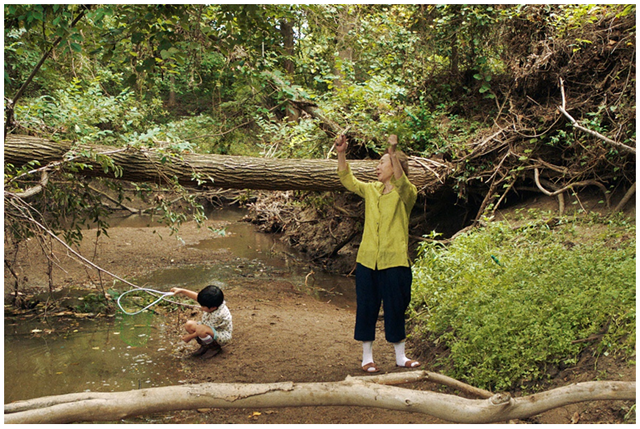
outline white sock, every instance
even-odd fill
[[[399,366],[404,366],[409,359],[405,356],[405,343],[406,342],[402,341],[401,342],[393,343],[395,351],[396,357],[396,364]]]
[[[406,363],[410,360],[405,355],[405,340],[397,343],[393,343],[395,351],[396,357],[396,364],[399,366],[404,367]],[[412,368],[416,368],[420,365],[417,361],[412,364]]]
[[[362,341],[363,351],[362,366],[366,365],[368,363],[372,363],[373,361],[372,349],[373,341],[364,341],[363,343]]]

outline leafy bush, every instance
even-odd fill
[[[16,107],[16,117],[23,128],[35,133],[56,134],[59,138],[73,140],[83,143],[90,143],[108,145],[115,145],[131,140],[131,136],[145,130],[152,120],[157,120],[162,114],[159,100],[153,100],[144,104],[136,100],[135,94],[128,89],[115,96],[111,96],[104,94],[99,80],[86,84],[77,79],[72,79],[67,88],[57,91],[51,96],[45,96],[26,100]]]
[[[546,222],[533,222],[515,229],[506,222],[489,223],[486,227],[458,237],[447,247],[435,242],[425,242],[420,249],[420,255],[414,267],[413,320],[416,326],[412,335],[414,340],[446,349],[448,353],[438,357],[434,364],[444,366],[451,376],[488,389],[507,389],[542,381],[549,366],[561,369],[577,362],[578,354],[593,341],[577,341],[593,337],[601,340],[596,353],[632,355],[635,347],[635,226],[611,221],[609,225],[598,225],[605,233],[588,239],[581,232],[580,220],[561,219],[553,229]]]

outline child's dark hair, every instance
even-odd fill
[[[222,291],[219,287],[213,285],[209,285],[204,288],[198,293],[197,297],[197,301],[201,306],[211,308],[215,308],[220,307],[224,301],[224,295]]]

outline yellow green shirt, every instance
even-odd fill
[[[346,189],[364,198],[365,202],[365,223],[362,239],[356,261],[366,267],[372,269],[384,269],[401,266],[410,267],[408,252],[408,226],[411,211],[417,199],[417,189],[404,174],[400,179],[390,178],[394,188],[389,194],[383,194],[384,184],[380,182],[363,182],[356,178],[347,164],[347,170],[337,171],[341,182]]]

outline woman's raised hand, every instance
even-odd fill
[[[337,136],[335,143],[335,146],[336,152],[340,153],[344,153],[346,151],[347,145],[347,140],[346,136],[342,134],[342,135]]]
[[[388,141],[388,142],[390,146],[390,151],[392,154],[395,150],[398,144],[398,140],[397,135],[392,134],[392,135],[389,136]]]

